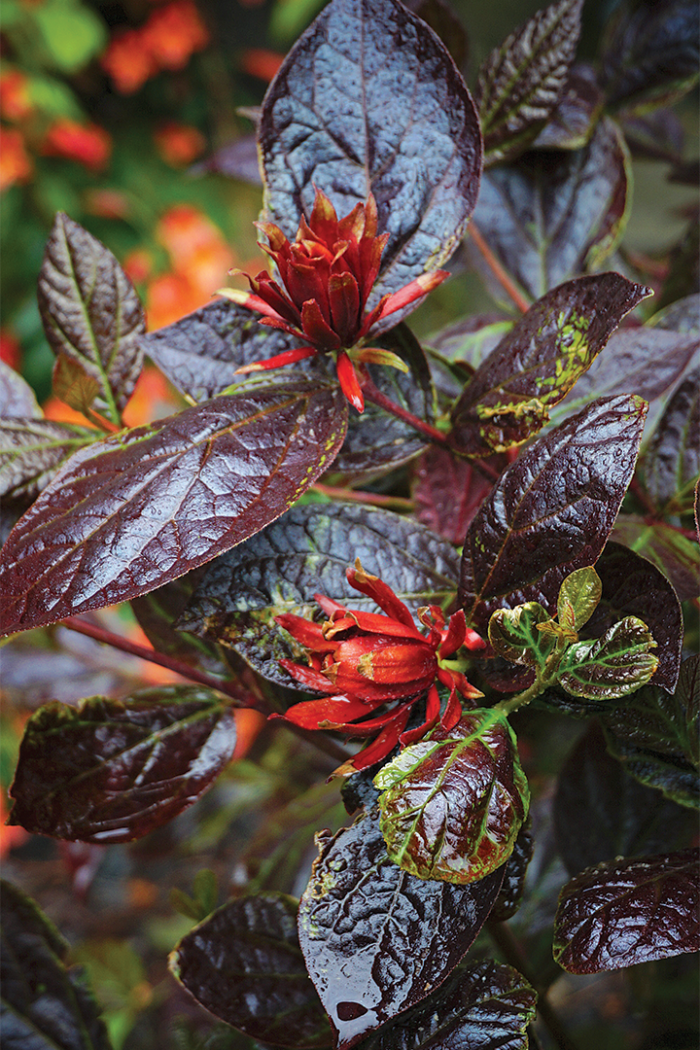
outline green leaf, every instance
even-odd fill
[[[657,646],[646,625],[636,617],[630,616],[614,625],[597,641],[575,643],[566,650],[558,672],[558,681],[572,695],[591,699],[620,697],[632,692],[648,682],[658,666],[658,658],[649,651]]]
[[[576,570],[564,579],[560,589],[557,606],[559,625],[577,632],[589,620],[599,603],[602,595],[602,583],[597,573],[593,567],[589,566]]]
[[[65,73],[74,73],[83,67],[106,46],[108,38],[107,29],[103,20],[92,9],[77,3],[73,4],[63,3],[59,1],[39,5],[33,12],[33,16],[44,39],[44,43],[56,68]]]
[[[536,629],[539,624],[549,624],[553,622],[545,609],[538,602],[529,602],[512,609],[502,609],[494,612],[489,622],[488,631],[489,642],[498,655],[512,662],[542,670],[548,658],[556,647],[556,634]]]
[[[436,730],[431,737],[404,749],[375,776],[374,784],[380,791],[381,828],[390,858],[405,870],[421,878],[464,884],[479,880],[503,865],[509,859],[529,805],[529,788],[518,759],[515,737],[505,717],[493,709],[468,712],[452,731]]]

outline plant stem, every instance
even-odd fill
[[[501,265],[489,247],[472,219],[469,226],[469,233],[476,246],[498,282],[521,312],[526,313],[530,305]]]
[[[413,511],[415,503],[409,499],[356,490],[317,483],[311,486],[312,490],[332,498],[358,502],[381,507],[390,507],[399,510]]]
[[[367,399],[425,435],[431,440],[445,447],[450,447],[446,436],[434,427],[394,402],[379,390],[366,372],[361,381],[362,391]]]

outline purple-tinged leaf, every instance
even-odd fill
[[[507,862],[529,807],[529,788],[518,759],[516,739],[505,717],[493,709],[469,711],[450,732],[439,727],[427,738],[404,749],[380,770],[373,781],[380,790],[381,828],[390,858],[404,870],[423,879],[438,879],[458,884],[468,884],[491,874]]]
[[[568,972],[578,974],[597,973],[700,950],[700,863],[700,850],[688,849],[668,854],[659,854],[643,859],[621,860],[586,870],[565,886],[561,893],[555,923],[553,957]]]
[[[678,300],[659,310],[648,320],[649,327],[691,335],[700,336],[700,293],[695,293]]]
[[[531,148],[545,150],[580,149],[588,143],[599,119],[604,102],[604,97],[598,86],[595,70],[589,66],[581,64],[572,67],[558,102],[543,129],[532,144]]]
[[[518,910],[522,901],[524,890],[524,885],[528,867],[533,854],[534,842],[532,832],[530,814],[522,825],[514,845],[513,852],[504,867],[504,880],[498,897],[489,917],[491,922],[503,922],[511,918]]]
[[[562,580],[574,570],[595,563],[614,524],[619,507],[632,475],[647,409],[642,400],[632,395],[601,399],[527,447],[501,477],[472,522],[464,545],[459,601],[475,628],[484,630],[491,615],[497,608],[511,608],[528,601],[538,601],[553,616]]]
[[[621,857],[641,856],[688,847],[692,843],[696,830],[696,820],[693,814],[665,798],[660,792],[644,786],[626,772],[624,766],[607,752],[603,734],[598,724],[594,721],[567,758],[559,777],[553,811],[557,848],[571,876],[586,868]],[[621,722],[627,710],[633,710],[638,700],[634,697],[616,708]]]
[[[331,1047],[331,1033],[329,1023],[306,969],[297,934],[297,900],[282,894],[267,893],[232,900],[217,910],[182,939],[170,957],[170,970],[197,1001],[214,1015],[253,1038],[294,1049]]]
[[[446,0],[409,0],[405,6],[412,12],[420,18],[436,33],[451,55],[458,69],[464,74],[469,54],[469,42],[465,28],[456,13]]]
[[[15,802],[9,821],[32,832],[58,838],[103,844],[132,841],[163,825],[194,803],[209,787],[233,755],[236,733],[232,709],[211,690],[189,686],[168,686],[142,691],[120,701],[97,696],[83,701],[76,707],[52,702],[40,708],[28,722],[20,748],[19,762],[10,793]]]
[[[684,95],[697,82],[698,70],[700,25],[697,4],[692,0],[643,0],[639,3],[621,5],[608,31],[604,46],[602,66],[602,81],[609,103],[633,111],[671,104]]]
[[[474,222],[500,263],[525,293],[535,300],[566,280],[588,269],[598,269],[622,235],[628,211],[628,158],[619,129],[609,118],[603,118],[586,147],[580,150],[554,153],[532,151],[512,164],[491,169],[483,176]],[[494,284],[477,253],[470,251],[470,257],[499,301],[503,299],[503,289]]]
[[[660,160],[674,164],[681,163],[685,142],[685,131],[683,123],[672,109],[661,109],[641,115],[631,116],[621,121],[625,137],[633,157],[647,159]]]
[[[37,402],[34,392],[22,377],[8,365],[0,359],[0,419],[16,418],[33,419],[41,419],[43,415],[42,411]]]
[[[387,511],[353,504],[333,503],[295,506],[277,522],[211,564],[179,620],[178,627],[233,648],[267,679],[291,688],[300,688],[279,665],[279,659],[302,660],[305,651],[275,623],[275,616],[286,613],[325,620],[312,597],[318,592],[360,611],[378,612],[373,601],[350,587],[345,572],[358,556],[366,570],[383,578],[415,615],[419,607],[429,604],[448,605],[457,588],[458,560],[452,546],[412,520]]]
[[[458,458],[448,450],[437,445],[430,445],[416,463],[413,476],[412,494],[415,504],[415,513],[417,520],[451,543],[461,547],[468,528],[483,500],[491,490],[494,483],[467,460]]]
[[[492,51],[480,69],[474,97],[482,124],[486,164],[498,163],[519,155],[533,142],[553,111],[562,94],[579,39],[582,0],[556,0],[549,6],[540,10],[508,36],[501,45]]]
[[[35,903],[10,882],[3,880],[0,898],[0,920],[3,968],[2,1013],[3,1046],[11,1050],[112,1050],[106,1028],[81,968],[64,966],[70,947]]]
[[[660,520],[644,518],[632,515],[619,515],[611,536],[613,540],[633,550],[658,568],[671,584],[680,602],[700,597],[700,562],[697,543],[673,526]]]
[[[469,376],[482,364],[513,326],[513,318],[507,318],[500,314],[494,313],[482,315],[473,315],[451,324],[428,337],[425,341],[427,346],[449,361],[469,366],[469,372],[461,381],[459,391],[451,396],[456,397]]]
[[[572,695],[595,699],[617,698],[633,692],[650,681],[658,667],[658,658],[651,652],[657,645],[646,624],[636,617],[628,616],[608,629],[600,638],[593,641],[574,643],[566,650],[558,670],[558,682]]]
[[[48,341],[57,357],[57,367],[63,360],[94,389],[88,408],[92,407],[120,425],[120,412],[130,397],[141,369],[142,355],[139,338],[145,330],[143,309],[133,286],[114,256],[95,238],[76,222],[63,213],[58,213],[47,244],[38,283],[39,307]]]
[[[667,276],[659,296],[658,308],[664,308],[678,301],[696,294],[700,283],[700,224],[697,217],[693,216],[680,239],[670,254]],[[693,182],[697,184],[697,177]]]
[[[195,166],[194,173],[212,172],[243,181],[256,186],[261,186],[263,182],[260,170],[257,143],[257,137],[255,133],[250,133],[241,136],[219,148],[205,160]]]
[[[460,965],[442,987],[415,1008],[370,1036],[358,1045],[358,1050],[528,1050],[527,1026],[535,1017],[537,995],[520,974],[509,966],[487,962],[474,966]]]
[[[365,1036],[418,1003],[445,980],[474,941],[498,895],[504,874],[501,870],[468,887],[410,876],[388,859],[376,809],[360,815],[352,826],[331,838],[319,836],[320,852],[299,908],[299,938],[308,969],[337,1035],[337,1050],[348,1050]]]
[[[461,452],[480,457],[522,443],[549,420],[549,407],[562,400],[598,355],[623,317],[652,291],[612,272],[573,280],[550,291],[530,308],[479,367],[452,411],[453,431],[450,438]]]
[[[609,542],[597,563],[597,569],[602,580],[601,600],[586,627],[584,638],[599,638],[618,621],[631,615],[643,619],[657,644],[658,668],[651,681],[671,693],[675,690],[680,667],[683,636],[682,610],[673,588],[660,570],[645,558],[618,543]]]
[[[394,0],[332,0],[287,55],[263,102],[260,139],[266,188],[266,215],[290,237],[295,236],[301,214],[310,215],[316,185],[329,196],[339,215],[346,214],[372,190],[378,206],[379,232],[389,233],[378,280],[369,303],[373,305],[381,295],[397,291],[427,269],[438,269],[457,248],[477,199],[481,163],[482,143],[475,106],[445,46],[426,24]]]
[[[669,400],[643,457],[642,464],[646,490],[659,508],[672,515],[684,512],[692,508],[694,490],[700,470],[700,366],[685,374]]]
[[[95,429],[43,419],[31,419],[10,418],[0,421],[0,498],[12,500],[33,500],[48,483],[62,464],[80,448],[95,441],[101,435]]]
[[[0,617],[0,631],[7,633],[54,622],[74,613],[100,607],[144,594],[209,560],[259,531],[289,508],[332,461],[344,438],[348,407],[338,385],[289,380],[286,385],[258,386],[216,399],[150,425],[117,434],[75,454],[16,527],[1,552],[0,579],[6,599]]]

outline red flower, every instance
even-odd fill
[[[320,699],[294,704],[282,717],[306,729],[335,729],[356,737],[378,736],[372,744],[335,772],[345,775],[366,767],[385,757],[399,743],[405,746],[421,738],[439,722],[448,732],[459,720],[463,711],[457,693],[469,700],[483,695],[470,684],[461,672],[446,662],[462,647],[475,650],[486,646],[479,634],[467,627],[463,611],[454,612],[448,623],[440,607],[429,606],[419,610],[419,620],[429,633],[420,633],[407,607],[382,580],[363,571],[358,559],[355,569],[347,569],[348,582],[357,590],[373,599],[386,615],[353,611],[318,593],[315,598],[329,619],[320,625],[288,613],[275,620],[308,650],[309,668],[284,659],[280,662],[287,672],[309,690],[328,694]],[[404,731],[413,705],[427,693],[426,718],[420,726]],[[442,718],[435,679],[451,690]],[[387,704],[391,709],[371,718],[366,717]]]
[[[66,118],[60,118],[49,129],[42,146],[42,153],[49,156],[57,156],[77,161],[93,171],[98,171],[105,167],[110,157],[112,145],[109,133],[97,124],[85,124]]]
[[[241,373],[278,367],[320,354],[332,354],[336,357],[339,381],[346,396],[358,411],[363,411],[364,403],[360,381],[353,364],[369,362],[392,365],[406,372],[406,365],[394,353],[366,345],[374,326],[389,315],[421,299],[447,276],[446,270],[423,274],[395,293],[383,296],[372,310],[366,310],[366,304],[379,272],[381,256],[389,234],[377,235],[377,212],[375,200],[370,193],[366,204],[358,203],[348,215],[339,220],[331,201],[320,189],[316,189],[315,203],[309,221],[302,217],[295,241],[291,243],[279,228],[270,222],[256,224],[268,238],[268,245],[259,245],[275,262],[281,285],[264,270],[255,278],[243,273],[249,282],[251,294],[226,288],[222,293],[239,304],[262,313],[260,323],[280,329],[303,340],[306,345],[241,369]]]

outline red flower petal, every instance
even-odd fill
[[[345,396],[360,414],[364,411],[364,399],[360,384],[353,365],[347,353],[342,352],[338,355],[337,364],[337,373],[341,388]]]
[[[401,708],[392,721],[386,725],[375,741],[363,750],[350,761],[354,769],[359,771],[372,765],[388,755],[397,744],[400,736],[404,729],[409,717],[411,705]]]
[[[449,275],[448,271],[435,271],[431,273],[426,273],[415,279],[395,293],[389,295],[384,304],[380,315],[382,319],[389,315],[422,298],[441,283]]]
[[[313,652],[334,652],[337,643],[327,640],[320,625],[294,614],[281,614],[275,618],[275,622],[287,631],[299,643]]]
[[[438,657],[443,658],[448,657],[456,652],[462,645],[464,641],[466,633],[466,618],[463,610],[459,610],[451,615],[446,634],[438,650]]]
[[[426,714],[425,721],[419,726],[405,732],[400,737],[400,743],[404,746],[408,746],[423,738],[427,732],[435,726],[438,720],[440,712],[440,699],[436,688],[433,684],[428,693],[426,707]]]
[[[255,362],[237,369],[235,374],[245,374],[262,370],[267,370],[285,366],[310,357],[318,355],[318,351],[313,347],[303,347],[297,349],[286,351],[272,357],[262,362]]]
[[[413,618],[406,605],[400,600],[392,589],[378,577],[366,572],[362,567],[358,558],[354,568],[347,568],[346,573],[348,581],[353,588],[369,597],[389,616],[400,623],[410,627],[416,634],[420,635],[415,626]]]
[[[280,665],[297,681],[311,691],[315,691],[323,693],[332,694],[337,692],[337,688],[335,684],[331,683],[325,675],[318,671],[296,664],[290,660],[283,659],[279,661]]]
[[[292,706],[282,715],[271,716],[272,718],[281,717],[288,721],[307,729],[327,728],[318,724],[321,722],[334,724],[339,723],[343,726],[349,721],[367,714],[369,709],[367,705],[356,699],[341,694],[314,700],[301,702]]]

